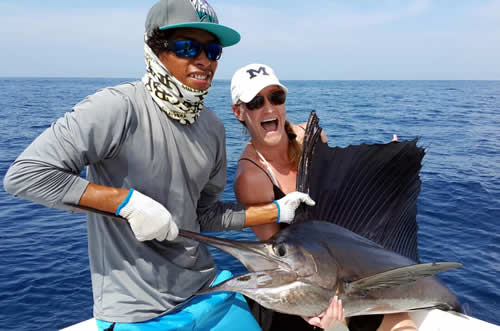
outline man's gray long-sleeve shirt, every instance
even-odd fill
[[[4,181],[6,191],[50,207],[69,209],[65,204],[77,204],[89,182],[120,188],[133,188],[163,204],[171,213],[179,228],[192,231],[242,230],[245,217],[244,207],[237,204],[228,204],[218,201],[226,183],[225,131],[223,125],[212,111],[203,109],[198,120],[192,125],[183,125],[171,119],[155,104],[142,83],[139,81],[104,89],[86,98],[44,132],[20,155],[7,172]],[[179,238],[172,242],[155,240],[143,242],[137,241],[127,222],[95,214],[88,214],[89,255],[94,299],[94,316],[99,319],[118,322],[134,322],[147,320],[162,314],[188,298],[199,289],[209,285],[216,275],[215,265],[207,248],[192,241]],[[87,180],[78,176],[87,165]]]

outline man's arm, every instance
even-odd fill
[[[127,219],[138,241],[154,239],[162,240],[175,238],[178,232],[175,223],[171,221],[171,215],[161,204],[137,191],[94,184],[79,176],[85,166],[116,157],[121,146],[126,139],[129,126],[134,122],[129,99],[117,91],[105,89],[87,98],[74,107],[74,111],[59,119],[33,141],[11,166],[4,179],[4,187],[7,192],[53,208],[72,210],[78,205],[119,215]]]
[[[87,187],[80,199],[78,205],[95,209],[111,213],[115,213],[119,205],[124,201],[130,191],[127,189],[116,188],[105,186],[90,183]]]

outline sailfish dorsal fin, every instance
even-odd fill
[[[297,190],[308,193],[316,202],[315,207],[304,207],[297,213],[296,222],[303,222],[309,220],[324,220],[340,225],[385,247],[418,262],[417,233],[418,228],[416,220],[417,208],[416,204],[421,184],[419,174],[425,149],[417,146],[417,140],[379,144],[371,144],[351,145],[347,147],[330,147],[320,139],[319,119],[313,110],[309,118],[304,138],[302,156],[299,166],[297,178]]]

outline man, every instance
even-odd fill
[[[218,200],[224,189],[226,181],[225,131],[223,125],[212,111],[205,108],[203,101],[211,84],[223,47],[234,45],[241,39],[235,30],[219,24],[214,10],[203,0],[162,0],[151,8],[146,19],[145,54],[147,69],[143,80],[103,89],[83,100],[38,137],[14,162],[5,176],[4,186],[7,191],[50,207],[72,210],[80,206],[119,215],[128,221],[119,220],[97,214],[88,214],[89,257],[94,299],[94,316],[99,320],[122,323],[151,321],[171,311],[201,289],[210,285],[218,274],[208,248],[177,236],[179,228],[194,231],[240,230],[244,227],[273,222],[291,222],[299,203],[315,204],[306,194],[294,192],[272,203],[246,208],[239,204],[222,203]],[[79,177],[84,166],[88,166],[86,179]]]

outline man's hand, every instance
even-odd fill
[[[296,210],[299,206],[303,202],[310,206],[314,206],[315,202],[308,196],[310,195],[300,192],[293,192],[288,194],[284,197],[278,200],[273,201],[278,207],[278,217],[276,223],[290,223],[294,218]]]
[[[179,230],[172,218],[171,214],[162,204],[139,192],[131,189],[127,197],[117,209],[116,214],[121,216],[127,219],[135,236],[139,241],[143,241],[155,239],[159,241],[168,240],[174,240],[178,235]]]

